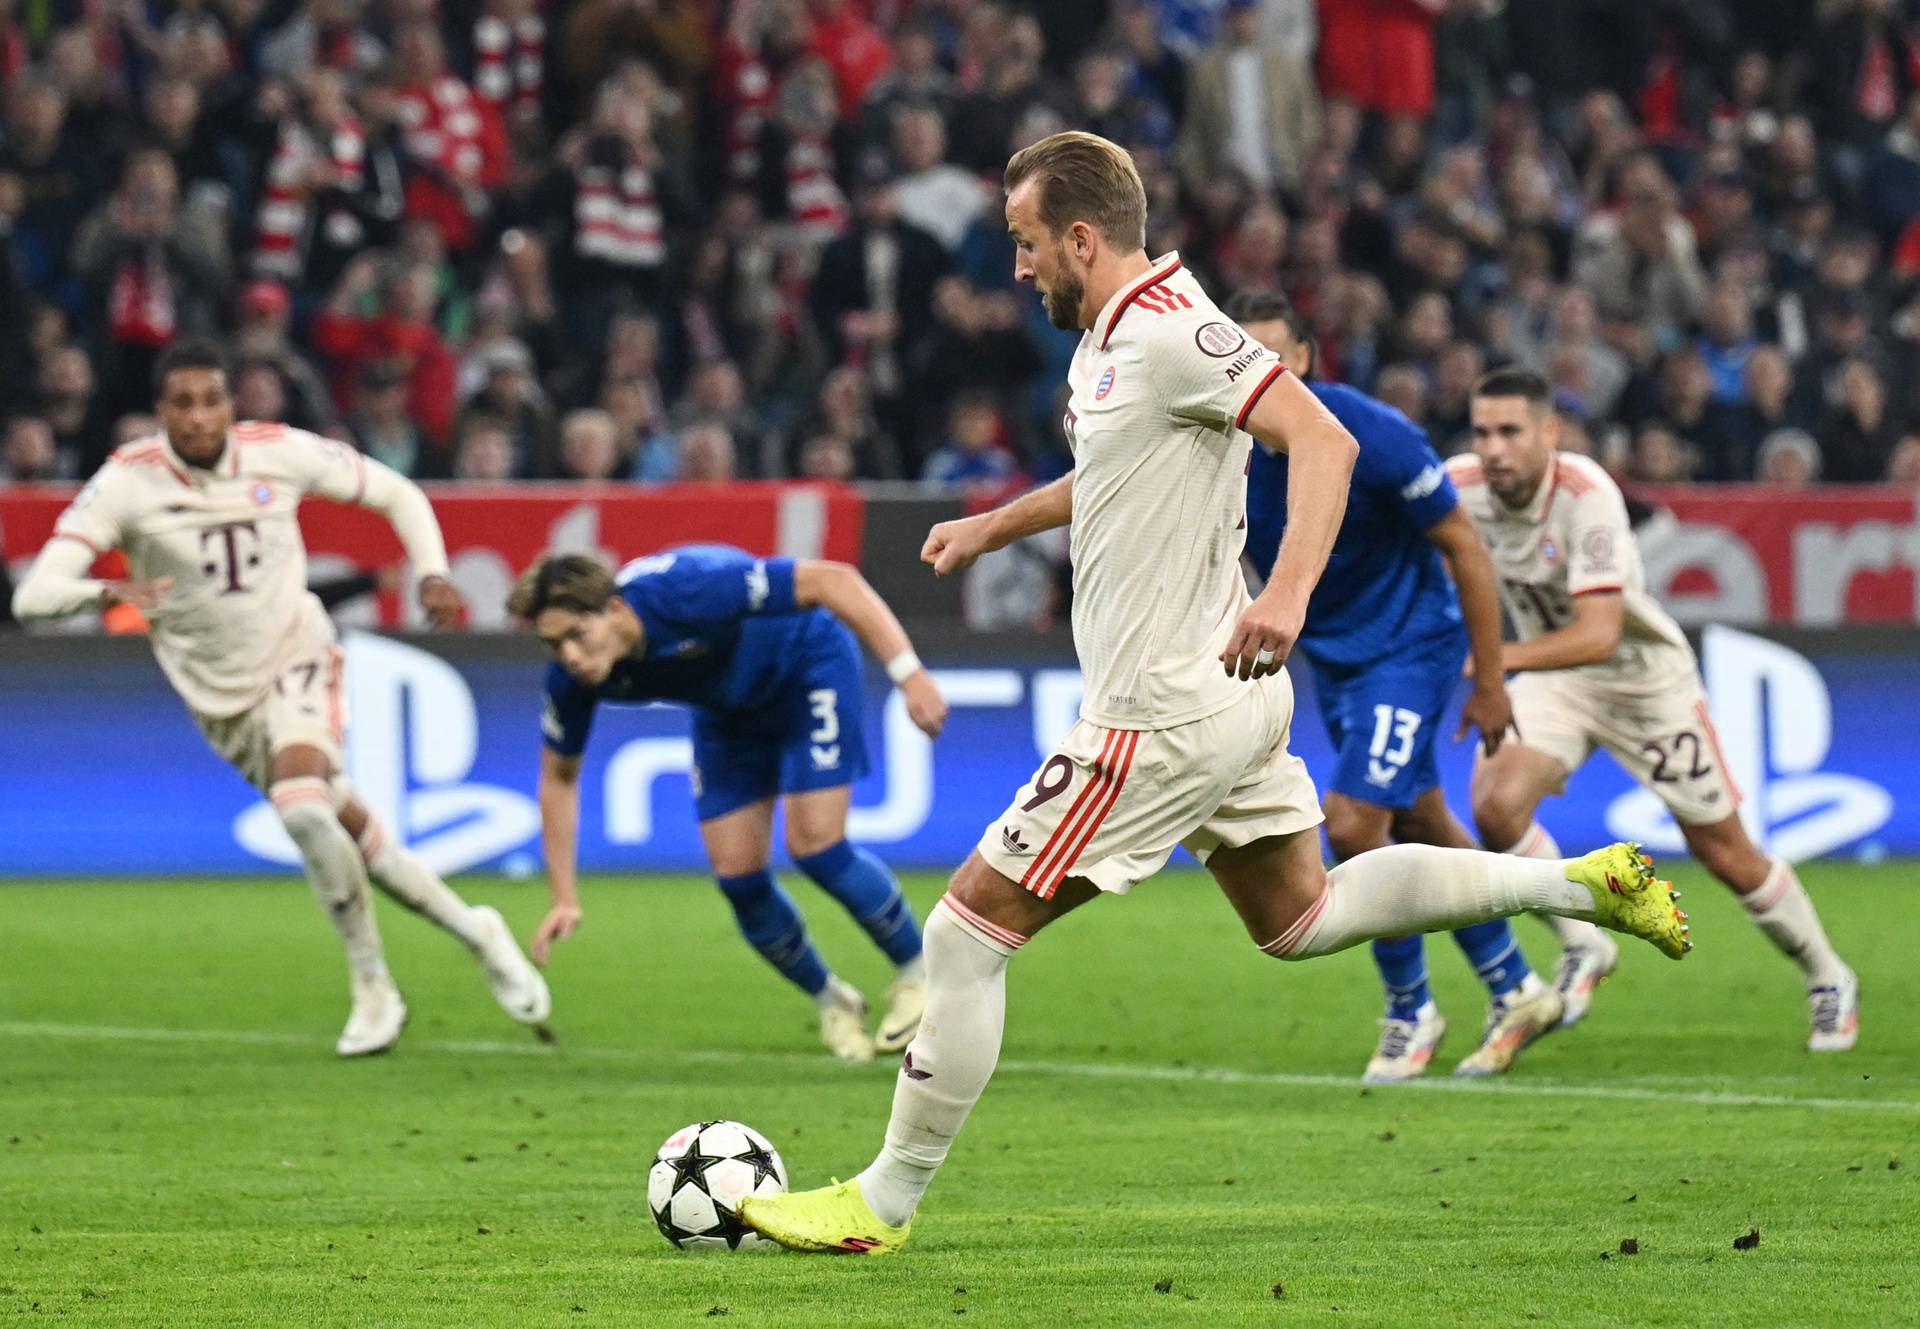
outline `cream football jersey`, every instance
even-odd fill
[[[310,493],[351,503],[363,498],[373,463],[342,443],[274,424],[243,423],[233,428],[224,454],[211,470],[188,467],[160,435],[119,448],[60,517],[55,533],[80,540],[100,552],[117,546],[125,552],[135,581],[172,580],[150,620],[152,645],[165,673],[191,709],[215,717],[237,714],[256,704],[298,654],[333,639],[331,623],[306,585],[306,554],[295,515],[301,498]]]
[[[1252,441],[1240,428],[1261,396],[1285,370],[1275,357],[1221,313],[1173,253],[1112,297],[1077,347],[1071,366],[1065,432],[1074,456],[1070,545],[1074,592],[1072,625],[1084,679],[1083,718],[1114,729],[1162,729],[1199,719],[1227,707],[1249,685],[1227,677],[1219,657],[1249,599],[1239,565],[1245,533],[1245,478]]]
[[[1643,567],[1621,492],[1603,468],[1585,456],[1558,452],[1533,500],[1522,509],[1509,509],[1487,486],[1478,457],[1464,453],[1446,462],[1463,505],[1487,541],[1504,602],[1521,639],[1531,639],[1572,623],[1576,598],[1592,593],[1619,592],[1625,604],[1621,644],[1610,659],[1572,671],[1593,681],[1655,690],[1697,677],[1696,659],[1681,629],[1647,591]]]

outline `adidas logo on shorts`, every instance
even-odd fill
[[[1030,846],[1021,839],[1017,829],[1011,826],[1002,826],[1001,831],[1001,838],[1003,846],[1007,852],[1017,854],[1026,854],[1031,852]]]

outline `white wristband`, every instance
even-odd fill
[[[888,661],[885,668],[890,681],[896,685],[902,684],[910,677],[921,670],[922,663],[916,653],[909,647],[898,654]]]

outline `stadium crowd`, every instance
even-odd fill
[[[116,444],[150,430],[148,368],[175,335],[216,331],[231,342],[238,411],[329,433],[419,478],[653,480],[789,476],[892,479],[992,488],[1064,470],[1059,391],[1072,343],[1012,281],[998,175],[1010,151],[1061,127],[1091,128],[1132,148],[1150,194],[1150,251],[1178,249],[1209,286],[1283,290],[1316,328],[1320,372],[1374,392],[1426,426],[1444,451],[1462,447],[1468,388],[1487,367],[1517,361],[1549,375],[1577,445],[1629,480],[1920,481],[1920,25],[1910,0],[557,0],[0,0],[0,418],[0,481],[84,478]]]

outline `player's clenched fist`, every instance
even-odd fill
[[[937,738],[942,730],[948,713],[948,704],[928,672],[923,669],[908,677],[900,687],[909,718],[929,738]]]
[[[937,524],[930,531],[921,551],[921,559],[932,566],[937,575],[944,575],[967,568],[990,548],[987,513],[977,516]]]
[[[421,607],[434,627],[444,629],[457,626],[466,610],[464,598],[450,580],[442,576],[430,576],[421,581],[418,594]]]
[[[1304,612],[1300,607],[1283,603],[1264,593],[1244,611],[1220,657],[1226,673],[1243,681],[1261,678],[1280,671],[1303,626]]]

